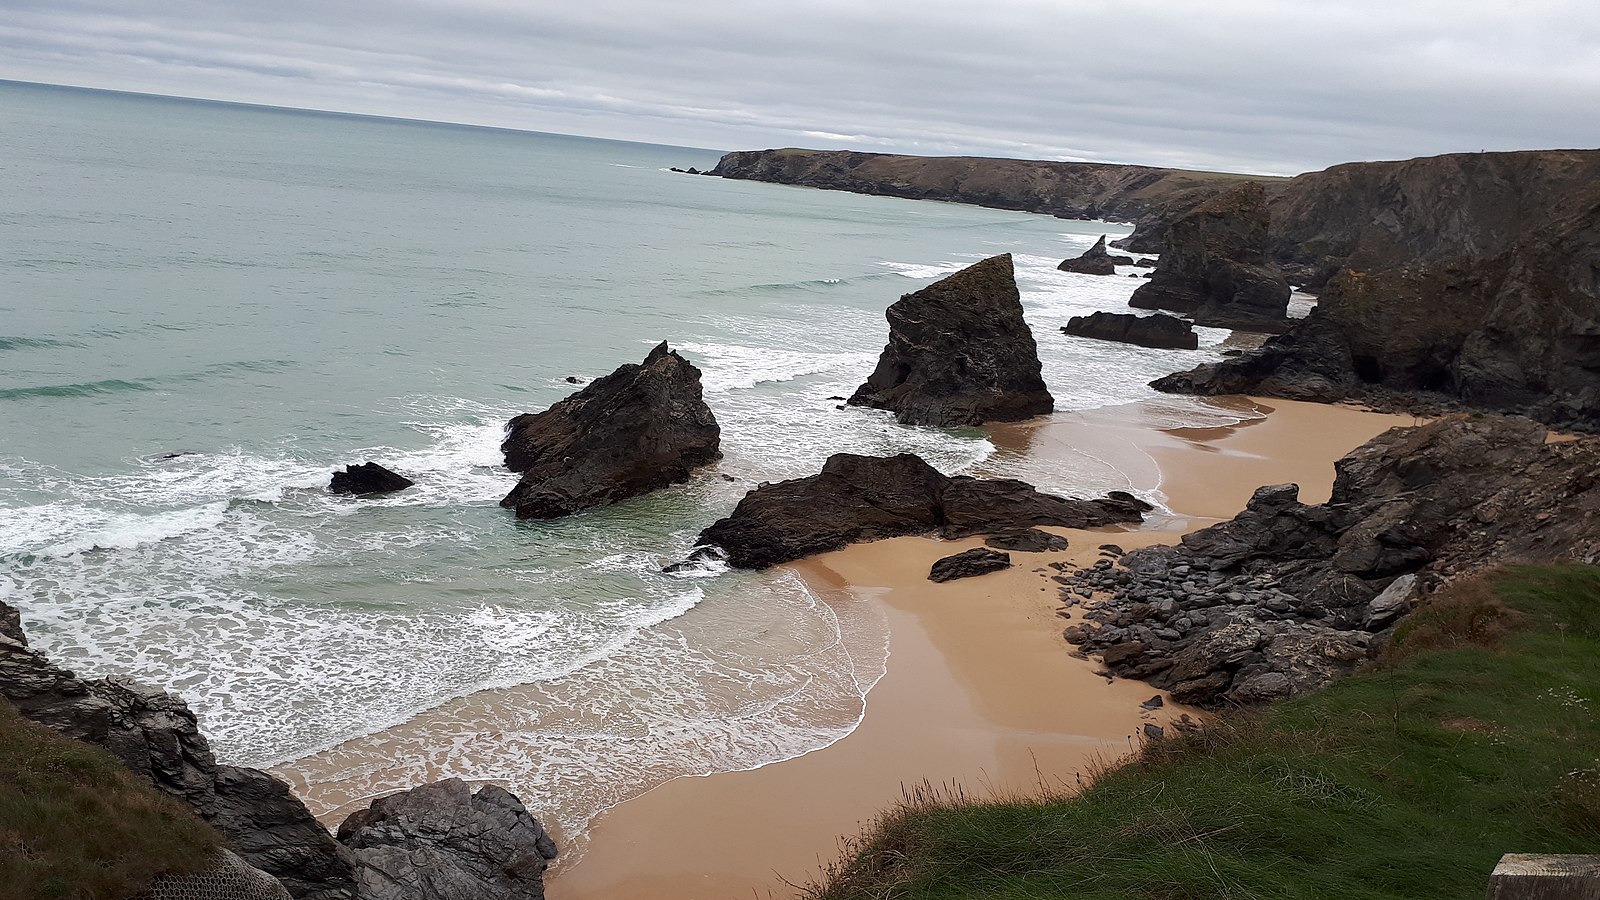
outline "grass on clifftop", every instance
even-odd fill
[[[1492,868],[1504,852],[1600,853],[1600,567],[1517,567],[1453,586],[1406,622],[1379,667],[1258,715],[1228,716],[1199,732],[1156,743],[1132,763],[1105,773],[1082,796],[984,804],[922,795],[887,815],[810,896],[819,900],[850,898],[1071,898],[1075,900],[1301,898],[1355,900],[1482,897]]]
[[[109,753],[24,719],[10,704],[0,699],[0,900],[108,900],[128,898],[148,888],[158,874],[192,874],[215,865],[214,853],[222,847],[221,837],[187,808],[140,781]]]

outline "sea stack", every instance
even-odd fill
[[[518,518],[554,518],[615,502],[688,480],[693,470],[720,458],[720,429],[702,394],[701,371],[662,342],[639,364],[626,364],[541,413],[519,415],[511,420],[502,447],[507,468],[523,473],[522,480],[499,504],[515,511]]]
[[[1167,245],[1148,284],[1141,286],[1130,300],[1130,306],[1142,309],[1162,309],[1192,314],[1197,323],[1230,327],[1255,322],[1283,321],[1291,291],[1287,281],[1268,253],[1268,211],[1264,189],[1257,182],[1248,182],[1214,197],[1170,224]]]
[[[1036,344],[1024,318],[1010,253],[982,261],[903,297],[888,308],[889,340],[871,377],[849,398],[849,404],[891,410],[902,424],[954,427],[978,425],[988,421],[1016,421],[1053,411],[1053,399],[1043,382]]]
[[[1097,275],[1115,275],[1115,265],[1135,265],[1134,259],[1127,256],[1109,254],[1107,250],[1107,237],[1103,234],[1094,246],[1076,258],[1065,260],[1057,266],[1058,270],[1080,274]]]
[[[351,495],[361,495],[392,492],[405,489],[414,485],[414,481],[374,462],[369,461],[359,465],[347,465],[344,472],[334,471],[328,488],[332,493]]]

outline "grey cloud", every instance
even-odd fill
[[[15,1],[0,13],[0,77],[18,78],[729,148],[819,144],[912,152],[1082,158],[1255,171],[1296,172],[1349,159],[1401,157],[1451,151],[1596,144],[1587,109],[1600,94],[1600,23],[1583,1],[1507,3],[1346,0],[1315,5],[1241,0],[1211,2],[996,0],[986,3],[802,0],[779,5],[707,0],[693,4],[524,0],[361,0],[262,4],[153,0],[134,6],[89,0]]]

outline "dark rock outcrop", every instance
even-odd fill
[[[1191,322],[1161,313],[1146,316],[1098,311],[1088,316],[1072,316],[1062,332],[1069,335],[1119,342],[1160,349],[1196,349],[1199,343]]]
[[[338,840],[352,850],[360,863],[360,897],[364,900],[543,900],[543,874],[558,851],[542,826],[511,793],[494,786],[483,786],[474,795],[463,781],[452,778],[375,800],[368,809],[351,814],[338,828]]]
[[[720,428],[702,396],[699,370],[663,343],[654,348],[641,364],[626,364],[541,413],[519,415],[511,420],[502,446],[506,467],[524,474],[517,486],[500,503],[515,510],[518,518],[554,518],[614,502],[688,480],[693,470],[720,458]]]
[[[185,803],[220,832],[247,863],[277,879],[298,900],[352,900],[356,896],[353,860],[280,780],[259,770],[217,764],[186,703],[170,694],[123,679],[83,680],[28,648],[20,633],[7,629],[0,636],[0,693],[26,717],[74,738],[103,747],[157,789]],[[0,621],[15,615],[2,603]]]
[[[1151,382],[1151,386],[1159,391],[1206,396],[1245,393],[1312,401],[1333,402],[1361,394],[1362,383],[1355,373],[1352,358],[1343,334],[1314,312],[1307,321],[1283,334],[1268,338],[1261,347],[1215,363],[1207,363],[1187,372],[1173,374]]]
[[[347,465],[344,472],[334,472],[328,489],[333,493],[355,495],[397,491],[413,486],[415,482],[371,461],[358,465]]]
[[[927,579],[937,583],[977,576],[1009,568],[1012,564],[1009,554],[986,548],[974,548],[936,560],[932,565]]]
[[[889,340],[873,373],[849,400],[850,404],[892,410],[903,424],[946,426],[977,425],[987,421],[1014,421],[1050,412],[1054,403],[1043,382],[1036,344],[1024,318],[1009,253],[981,261],[898,300],[888,308]]]
[[[1034,528],[1021,528],[996,532],[985,539],[985,545],[994,549],[1023,552],[1049,552],[1065,550],[1070,546],[1067,538]]]
[[[1301,505],[1295,485],[1263,486],[1237,518],[1183,537],[1181,545],[1131,551],[1115,566],[1107,559],[1070,577],[1064,596],[1074,603],[1092,590],[1103,599],[1089,601],[1085,624],[1069,628],[1070,638],[1090,652],[1100,652],[1109,671],[1171,690],[1178,701],[1206,705],[1259,703],[1304,693],[1368,660],[1409,607],[1444,578],[1502,561],[1600,561],[1600,437],[1547,444],[1544,428],[1522,418],[1457,416],[1419,427],[1393,429],[1339,460],[1333,494],[1327,505]]]
[[[1208,200],[1170,224],[1166,247],[1149,282],[1136,290],[1129,304],[1136,308],[1169,310],[1192,314],[1203,324],[1210,320],[1283,320],[1290,294],[1289,284],[1267,252],[1269,217],[1264,189],[1258,183],[1248,182]]]
[[[1076,258],[1065,260],[1057,265],[1058,270],[1075,273],[1101,276],[1115,275],[1115,265],[1135,265],[1132,257],[1109,254],[1106,248],[1107,237],[1103,234],[1092,247]]]
[[[1036,525],[1084,527],[1140,521],[1150,505],[1119,491],[1099,500],[1075,500],[1044,494],[1019,481],[947,477],[913,454],[877,458],[838,453],[828,459],[819,475],[763,485],[748,493],[729,516],[702,530],[698,544],[722,549],[732,567],[758,569],[841,548],[853,543],[936,531],[953,538]]]

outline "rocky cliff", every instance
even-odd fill
[[[728,153],[709,174],[735,179],[761,181],[896,197],[961,202],[996,208],[1050,214],[1065,218],[1122,221],[1138,225],[1137,241],[1118,244],[1139,252],[1160,252],[1165,221],[1247,178],[1232,174],[1098,163],[1035,161],[970,157],[928,157],[790,148]]]

